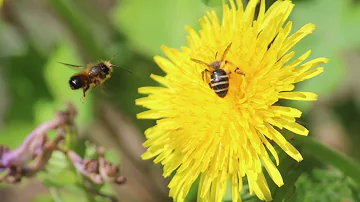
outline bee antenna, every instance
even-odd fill
[[[199,64],[205,65],[206,66],[210,67],[212,66],[203,61],[197,59],[191,58],[190,59],[190,60]]]
[[[129,73],[134,74],[132,72],[127,69],[121,67],[116,65],[115,65],[110,66],[113,67],[121,69]]]
[[[109,61],[110,62],[111,61],[119,55],[121,53],[118,53],[113,56],[112,57]]]

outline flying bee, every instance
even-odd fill
[[[119,54],[115,54],[110,60],[105,61],[101,61],[95,64],[90,63],[85,66],[69,64],[60,62],[59,63],[72,67],[83,69],[84,70],[72,76],[71,77],[69,81],[69,85],[72,90],[83,89],[83,94],[82,101],[84,102],[86,98],[86,92],[91,88],[93,89],[103,84],[106,80],[110,78],[112,74],[114,68],[120,68],[120,67],[113,64],[110,62]],[[122,70],[124,70],[130,73],[132,73],[131,72],[125,69]]]
[[[207,82],[208,82],[209,85],[219,97],[224,98],[227,94],[229,86],[229,76],[228,76],[231,72],[227,72],[225,69],[225,65],[228,64],[235,66],[235,65],[225,59],[226,55],[230,49],[232,43],[230,43],[225,50],[220,60],[216,60],[218,52],[216,52],[215,59],[215,61],[209,64],[203,61],[197,59],[191,58],[191,60],[197,63],[207,66],[208,68],[203,71],[202,72],[202,79]],[[245,73],[237,67],[235,70],[235,73],[245,75]]]

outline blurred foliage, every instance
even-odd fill
[[[160,46],[165,45],[176,48],[186,45],[185,24],[199,30],[199,20],[211,6],[221,15],[221,0],[156,0],[152,1],[132,0],[113,1],[109,0],[49,0],[45,1],[27,0],[5,0],[0,13],[0,118],[0,142],[13,148],[21,143],[27,134],[39,124],[52,118],[55,110],[63,108],[64,101],[72,101],[80,112],[76,121],[80,131],[86,137],[92,126],[99,127],[105,125],[97,118],[102,115],[101,107],[109,102],[118,108],[119,113],[124,113],[139,131],[143,131],[154,124],[154,121],[136,120],[136,114],[144,109],[134,105],[134,100],[139,97],[137,90],[140,86],[157,85],[149,78],[150,74],[164,74],[153,61],[154,55],[163,55]],[[313,34],[306,38],[294,48],[298,56],[311,48],[312,53],[309,59],[320,57],[330,57],[330,64],[326,65],[324,73],[314,79],[300,83],[297,87],[298,91],[316,91],[320,98],[321,108],[337,117],[339,128],[345,128],[341,137],[347,140],[360,133],[357,126],[360,120],[360,116],[353,117],[355,113],[359,115],[360,97],[346,96],[360,90],[349,78],[351,64],[358,67],[358,63],[349,63],[347,52],[356,54],[350,61],[357,61],[360,56],[360,3],[352,0],[331,1],[325,0],[294,0],[295,6],[290,18],[293,22],[293,32],[308,22],[316,24],[317,28]],[[359,201],[359,189],[351,180],[340,173],[326,168],[319,159],[306,162],[298,168],[296,163],[288,159],[284,155],[280,165],[285,181],[296,182],[295,189],[292,184],[279,189],[273,186],[274,195],[282,200],[297,201]],[[114,63],[133,72],[129,74],[120,70],[116,71],[110,80],[106,82],[103,89],[97,89],[89,93],[85,104],[81,103],[82,91],[72,91],[68,85],[68,78],[79,70],[69,68],[58,63],[63,62],[82,65],[102,59],[108,59],[117,53],[121,55],[114,59]],[[50,172],[38,177],[46,186],[50,187],[49,192],[36,194],[32,201],[88,201],[82,189],[74,185],[76,177],[74,172],[67,169],[64,156],[55,155],[49,168]],[[305,122],[320,113],[308,102],[291,102],[290,104],[302,109],[306,118]],[[166,192],[159,191],[146,201],[170,201]],[[160,187],[166,187],[166,182],[158,182],[149,177],[151,188],[148,192],[153,192]],[[97,136],[105,142],[117,142],[108,136],[106,130],[99,129]],[[196,201],[197,189],[197,181],[185,201]],[[242,196],[245,201],[257,201],[248,194],[248,188],[245,183]],[[360,157],[352,147],[356,148],[357,142],[348,145],[348,155]],[[152,170],[159,170],[158,165],[151,168],[137,168],[148,177]],[[337,100],[358,103],[354,105],[344,104],[339,109]],[[104,186],[105,192],[112,193],[116,192],[112,187]],[[228,191],[223,201],[231,201],[231,190]],[[348,88],[342,88],[345,79],[353,85]],[[119,161],[119,152],[114,152],[112,160]],[[124,197],[129,201],[139,201],[139,197]],[[66,185],[71,191],[58,189]],[[315,123],[308,127],[314,128],[319,127]],[[124,158],[128,158],[127,153],[121,153]],[[267,7],[274,1],[268,0]],[[347,128],[354,129],[347,134]],[[142,190],[145,199],[147,191]],[[298,172],[285,172],[293,169]],[[132,188],[140,185],[132,184]],[[96,201],[104,200],[96,197]]]
[[[296,190],[289,200],[289,202],[302,201],[310,201],[314,202],[329,201],[360,201],[360,193],[358,192],[358,188],[351,179],[345,177],[340,173],[325,171],[322,169],[313,169],[311,172],[302,174],[297,181],[295,190]]]
[[[312,1],[298,1],[291,15],[291,18],[293,22],[293,30],[295,31],[307,23],[311,23],[316,24],[317,28],[312,35],[307,37],[296,46],[294,50],[299,55],[311,48],[312,52],[310,58],[327,57],[330,59],[330,63],[326,65],[324,73],[323,73],[314,79],[303,82],[296,88],[300,91],[306,91],[310,89],[322,96],[329,96],[339,87],[340,83],[344,80],[346,71],[345,67],[344,53],[346,50],[357,49],[360,45],[360,39],[357,34],[360,32],[360,5],[351,0],[334,1],[320,0],[314,0]],[[309,109],[309,103],[303,102],[296,102],[296,105],[304,109]]]
[[[188,25],[197,29],[199,28],[199,20],[205,13],[208,9],[201,1],[185,0],[176,0],[172,1],[160,0],[151,1],[134,0],[130,1],[122,1],[114,11],[115,25],[118,29],[122,31],[137,52],[141,53],[145,56],[151,58],[155,55],[163,55],[160,46],[165,44],[170,47],[179,48],[185,44],[186,44],[186,34],[185,25]],[[151,20],[145,21],[146,16],[151,16]],[[138,14],[140,10],[141,15]]]
[[[222,1],[218,0],[202,0],[202,2],[206,5],[210,7],[221,6],[222,5]]]

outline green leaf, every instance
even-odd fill
[[[360,187],[360,166],[359,162],[356,161],[352,159],[351,158],[339,153],[332,149],[318,142],[313,138],[306,137],[300,136],[294,136],[294,138],[298,140],[303,142],[303,151],[309,155],[315,158],[322,163],[330,165],[336,168],[340,171],[345,175],[352,178]]]
[[[76,182],[76,176],[73,172],[64,170],[61,172],[55,174],[57,175],[46,175],[43,173],[42,173],[38,175],[38,179],[42,181],[45,186],[50,187],[62,187],[72,185]]]
[[[293,201],[315,201],[313,202],[322,201],[334,202],[339,201],[359,201],[359,196],[358,186],[355,194],[352,189],[352,182],[349,178],[345,178],[340,174],[333,171],[322,169],[317,168],[308,173],[306,173],[300,176],[296,184],[296,195],[290,200]]]
[[[38,178],[43,181],[43,182],[46,186],[59,187],[68,186],[77,184],[80,180],[78,179],[80,179],[75,169],[72,168],[67,158],[63,153],[59,152],[53,152],[51,159],[50,159],[46,168],[46,172],[39,173]]]
[[[64,189],[50,188],[50,194],[36,194],[36,196],[30,201],[37,202],[89,202],[83,190],[75,187],[67,187],[67,189]]]

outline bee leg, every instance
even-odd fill
[[[245,75],[245,72],[243,71],[238,67],[237,67],[232,63],[226,60],[225,63],[225,64],[229,64],[237,68],[234,70],[235,73]],[[231,74],[231,72],[228,73]]]
[[[245,75],[245,72],[241,70],[241,69],[237,67],[235,70],[235,73]]]
[[[100,80],[96,79],[94,82],[95,86],[91,89],[91,93],[92,92],[94,88],[98,87],[101,83]]]
[[[206,68],[203,72],[202,70],[202,80],[205,81],[206,81],[205,78],[205,73],[207,69]]]
[[[82,102],[84,103],[86,99],[86,94],[87,90],[91,87],[89,86],[85,86],[87,87],[83,88],[83,95]]]
[[[210,88],[211,88],[211,83],[209,81],[209,75],[210,71],[208,69],[204,69],[206,70],[202,71],[202,77],[203,81],[207,82]]]

